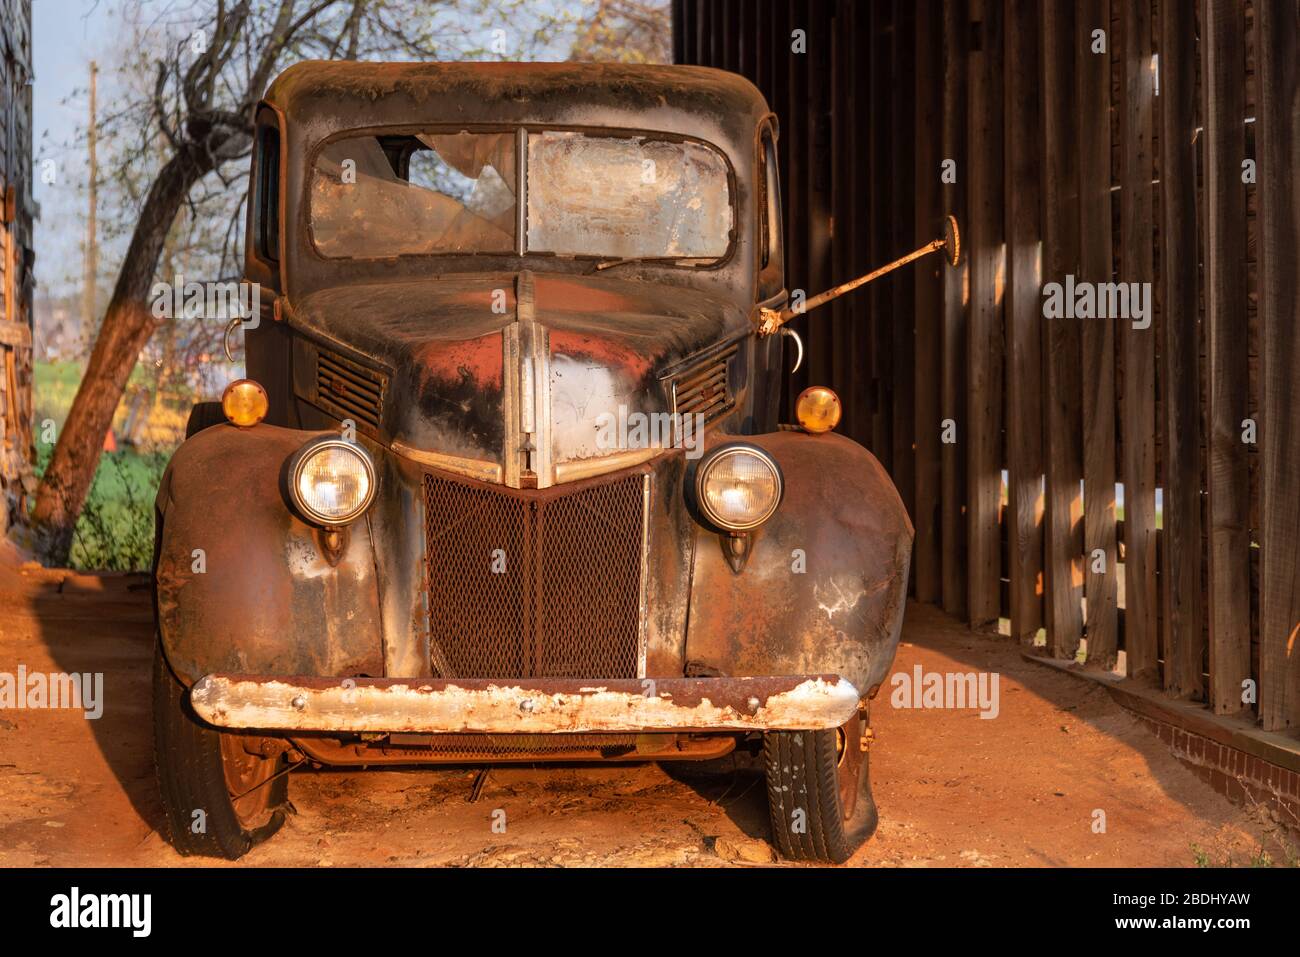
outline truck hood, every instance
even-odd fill
[[[366,399],[366,390],[335,383],[319,370],[341,360],[378,371],[382,380],[378,434],[398,452],[432,465],[508,484],[541,487],[628,464],[637,451],[671,445],[665,413],[674,412],[674,385],[696,383],[708,369],[707,407],[713,418],[737,404],[745,376],[734,346],[753,329],[744,311],[732,303],[678,287],[612,278],[522,272],[517,274],[460,276],[407,283],[353,285],[318,291],[291,305],[290,320],[312,343],[316,356],[295,357],[295,379],[300,397],[338,415],[332,397],[346,408]],[[297,368],[300,362],[313,368],[306,376]]]

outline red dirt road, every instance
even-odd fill
[[[1263,849],[1279,861],[1285,853],[1273,833],[1208,788],[1100,688],[1022,660],[1012,643],[968,631],[931,608],[912,604],[894,671],[999,672],[1000,715],[985,721],[973,710],[906,710],[890,707],[888,684],[873,707],[872,777],[881,817],[880,830],[850,863],[863,866],[1139,866],[1252,863]],[[762,778],[728,760],[724,766],[517,767],[492,769],[478,801],[469,801],[475,773],[466,769],[294,773],[289,790],[295,811],[281,833],[240,862],[258,865],[572,865],[711,866],[770,862]],[[154,828],[161,817],[152,772],[149,669],[152,635],[149,593],[143,576],[88,576],[20,567],[12,551],[0,550],[0,672],[104,672],[106,710],[98,721],[68,710],[0,710],[0,866],[179,865],[207,862],[177,856]],[[506,833],[492,832],[493,810],[506,812]],[[1093,833],[1096,810],[1105,812],[1106,833]]]

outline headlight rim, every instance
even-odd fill
[[[294,511],[308,524],[325,529],[340,529],[350,525],[362,517],[374,502],[377,486],[377,473],[373,459],[367,451],[360,445],[337,436],[329,435],[318,437],[307,442],[288,460],[285,474],[287,497]],[[313,454],[325,448],[341,448],[358,456],[366,471],[368,482],[367,493],[362,503],[350,517],[342,520],[315,512],[299,495],[299,479],[306,464]]]
[[[732,441],[717,446],[710,450],[697,462],[691,487],[694,506],[704,523],[716,531],[726,534],[741,534],[753,531],[765,524],[773,517],[782,504],[786,488],[784,474],[775,458],[766,450],[752,443],[741,441]],[[724,522],[710,510],[704,491],[704,484],[712,467],[726,457],[741,453],[753,454],[771,468],[777,482],[777,493],[770,509],[756,521],[742,525]]]

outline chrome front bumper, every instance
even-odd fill
[[[835,675],[724,678],[588,679],[337,679],[211,674],[194,683],[190,702],[202,720],[219,727],[268,731],[365,732],[442,732],[527,733],[814,730],[838,727],[854,717],[861,695],[851,683]]]

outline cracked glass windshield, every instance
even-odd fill
[[[311,185],[310,231],[317,249],[325,256],[344,258],[384,258],[403,255],[483,253],[509,254],[517,248],[519,189],[517,133],[435,133],[347,137],[327,144],[318,156]],[[699,143],[546,131],[527,135],[526,247],[528,252],[615,260],[643,258],[711,262],[727,254],[733,227],[727,164],[718,151]]]

